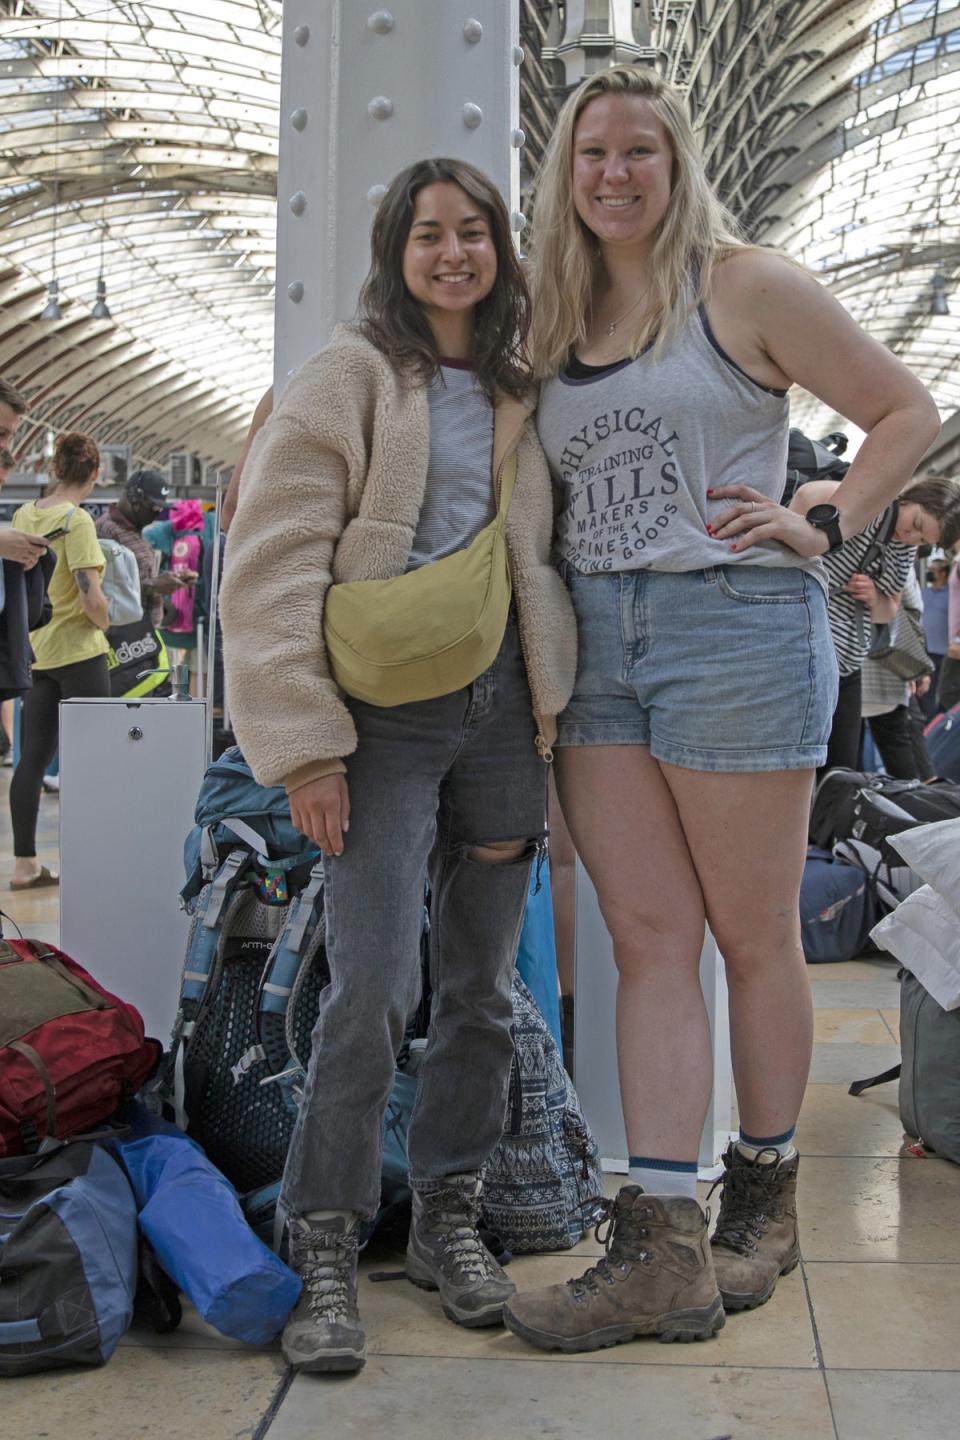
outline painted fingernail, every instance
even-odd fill
[[[731,551],[735,551],[734,552],[738,550],[738,546],[735,544],[731,544],[730,547]]]
[[[707,523],[705,527],[706,531],[711,534],[713,533],[713,527],[711,524]]]
[[[709,496],[712,496],[714,492],[713,487],[708,487],[705,493]]]

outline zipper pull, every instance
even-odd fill
[[[543,735],[538,732],[535,738],[535,744],[539,757],[547,764],[552,763],[554,758],[553,751],[546,741]]]

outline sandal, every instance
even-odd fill
[[[26,881],[21,882],[9,881],[9,888],[12,892],[59,885],[59,876],[52,873],[46,866],[42,865],[39,874]]]

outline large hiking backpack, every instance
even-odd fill
[[[138,1249],[136,1204],[129,1182],[118,1164],[101,1145],[84,1140],[54,1146],[40,1154],[0,1160],[0,1345],[0,1375],[22,1375],[71,1364],[104,1364],[131,1322],[137,1279]]]
[[[932,762],[938,774],[954,781],[960,781],[960,703],[945,713],[937,715],[925,729],[924,734]]]
[[[158,1062],[161,1047],[157,1041],[145,1038],[143,1022],[137,1010],[100,986],[80,965],[54,946],[31,940],[0,941],[0,1155],[15,1155],[36,1150],[43,1139],[81,1134],[109,1117],[123,1101],[140,1088]]]
[[[271,1184],[282,1172],[296,1113],[295,1084],[302,1079],[321,990],[328,978],[323,948],[322,863],[318,849],[293,827],[284,788],[258,786],[238,749],[232,748],[208,769],[198,798],[195,827],[185,845],[186,882],[182,895],[191,920],[166,1087],[178,1120],[240,1192]]]
[[[579,1242],[594,1218],[602,1188],[599,1154],[562,1061],[561,1053],[528,988],[516,977],[513,986],[515,1062],[507,1129],[483,1170],[482,1220],[510,1251],[520,1253],[567,1249]]]

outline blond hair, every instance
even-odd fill
[[[573,142],[577,122],[589,102],[603,95],[637,95],[647,100],[666,131],[674,154],[671,196],[659,226],[651,257],[650,306],[635,320],[629,334],[629,351],[633,357],[655,336],[655,353],[666,345],[705,295],[714,264],[732,249],[745,245],[736,221],[716,197],[706,177],[700,149],[680,95],[652,70],[622,64],[589,77],[571,94],[561,112],[539,173],[532,230],[533,363],[538,376],[554,375],[566,360],[571,346],[585,339],[594,289],[602,270],[598,244],[575,210],[572,191]]]

